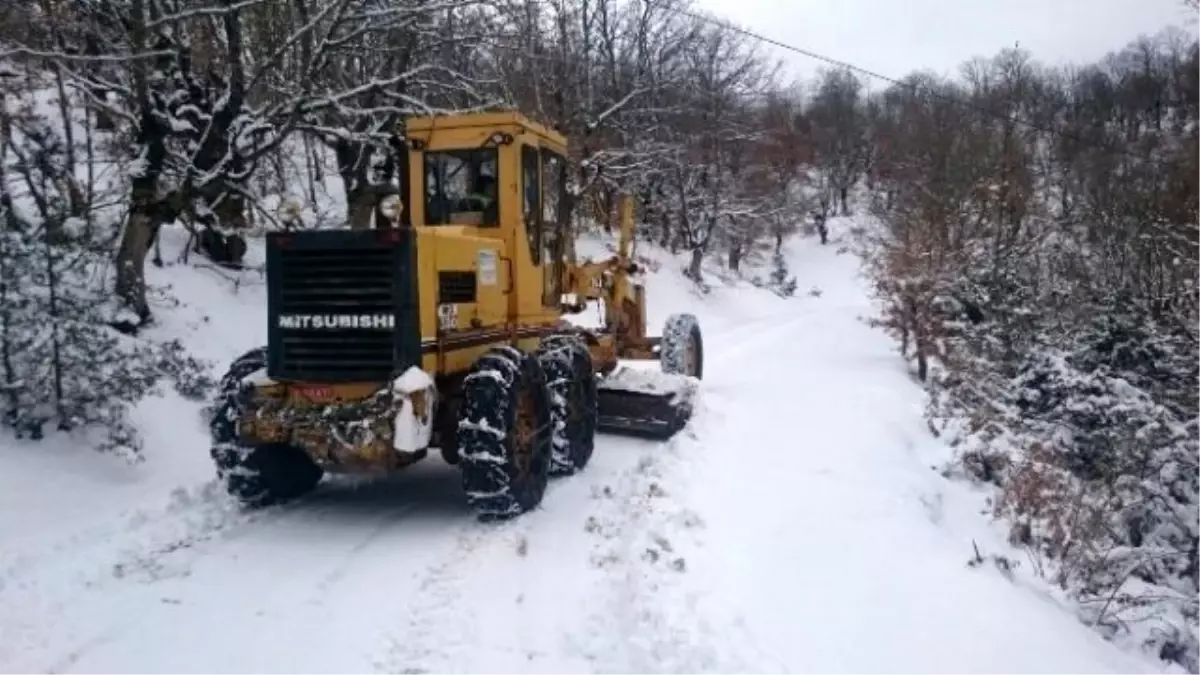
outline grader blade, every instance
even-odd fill
[[[658,440],[669,439],[685,427],[692,415],[699,381],[691,377],[650,370],[636,370],[624,367],[598,382],[598,431]]]

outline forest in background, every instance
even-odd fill
[[[862,106],[870,148],[864,178],[882,229],[866,234],[865,251],[885,313],[882,320],[931,390],[930,428],[957,447],[961,472],[1001,487],[994,511],[1011,524],[1010,541],[1028,553],[1024,562],[1079,598],[1085,619],[1111,633],[1145,631],[1161,656],[1196,671],[1198,418],[1197,263],[1198,134],[1197,43],[1170,32],[1136,42],[1093,66],[1068,69],[1041,68],[1016,51],[967,65],[956,84],[911,78],[924,98],[896,89]]]
[[[864,256],[882,312],[879,319],[930,391],[930,430],[955,446],[958,460],[944,470],[998,487],[994,507],[1027,559],[996,564],[1029,566],[1077,599],[1085,620],[1111,635],[1136,634],[1166,659],[1197,671],[1198,371],[1198,149],[1200,142],[1200,45],[1180,30],[1143,37],[1094,64],[1048,67],[1019,49],[968,62],[953,79],[920,72],[883,84],[851,69],[831,67],[813,81],[785,82],[760,41],[677,0],[37,0],[0,7],[0,401],[5,421],[20,436],[41,437],[45,428],[106,427],[106,447],[137,454],[137,438],[124,413],[166,375],[189,396],[203,396],[208,376],[179,343],[157,344],[134,336],[154,319],[144,272],[160,226],[181,221],[215,252],[237,258],[236,233],[280,226],[270,204],[292,192],[313,204],[330,179],[342,183],[345,213],[307,218],[307,225],[366,222],[397,176],[392,146],[406,115],[515,107],[572,139],[570,210],[581,222],[611,223],[619,193],[635,195],[645,238],[691,257],[686,273],[702,285],[702,261],[719,260],[732,271],[778,251],[785,237],[835,215],[856,215],[860,226],[849,245]]]

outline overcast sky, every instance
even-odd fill
[[[1145,33],[1152,34],[1169,25],[1177,25],[1197,34],[1196,15],[1187,13],[1181,0],[697,0],[700,7],[768,37],[889,76],[900,77],[917,69],[931,69],[944,75],[957,75],[958,65],[974,56],[990,56],[1017,43],[1043,63],[1091,62]],[[768,48],[785,62],[789,74],[808,76],[824,65],[801,55]]]

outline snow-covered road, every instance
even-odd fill
[[[730,671],[1123,672],[1151,670],[1153,665],[1104,642],[1046,596],[991,567],[968,568],[973,539],[987,553],[1003,545],[980,511],[982,498],[931,469],[948,453],[923,427],[920,396],[887,338],[859,320],[870,311],[852,256],[802,240],[792,246],[791,264],[801,283],[796,298],[784,301],[757,290],[722,289],[704,301],[693,297],[669,270],[650,283],[653,321],[681,308],[698,314],[705,333],[707,363],[702,406],[691,427],[667,444],[605,436],[585,473],[553,483],[540,510],[505,524],[478,524],[463,500],[457,472],[435,457],[393,480],[362,484],[334,481],[301,503],[251,514],[239,513],[211,488],[194,418],[177,419],[157,437],[171,448],[148,452],[148,463],[174,461],[182,488],[163,503],[147,500],[174,487],[146,481],[107,481],[108,499],[88,496],[89,476],[60,477],[52,495],[12,472],[46,470],[42,460],[0,464],[1,536],[0,589],[0,670],[46,672],[362,672],[631,672]],[[2,453],[46,452],[41,446],[15,445]],[[21,521],[37,523],[38,533],[21,529]],[[164,404],[146,417],[178,409]]]

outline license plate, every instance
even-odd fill
[[[297,388],[300,395],[310,399],[327,399],[333,397],[333,388],[329,386],[307,386]]]

